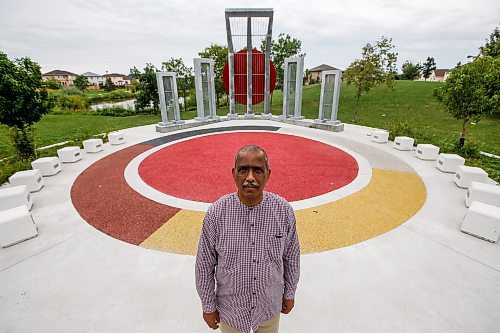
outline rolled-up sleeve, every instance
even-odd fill
[[[214,312],[216,309],[215,292],[215,270],[217,263],[217,253],[215,249],[216,232],[215,227],[215,219],[212,207],[210,208],[205,216],[199,243],[195,267],[195,272],[196,288],[202,304],[203,312],[208,313]]]
[[[289,226],[289,230],[286,241],[285,248],[283,255],[284,281],[284,293],[283,298],[290,300],[295,298],[295,293],[300,275],[300,248],[298,236],[296,228],[296,222],[294,213],[292,208],[290,206],[287,215]]]

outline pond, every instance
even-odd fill
[[[121,107],[127,109],[135,109],[135,99],[131,99],[129,100],[122,101],[118,102],[108,103],[103,103],[92,105],[90,106],[91,110],[95,110],[99,109],[115,107]]]
[[[121,108],[134,110],[135,108],[135,104],[134,104],[136,99],[129,99],[131,100],[126,100],[118,102],[108,103],[103,103],[92,105],[90,106],[91,110],[95,110],[99,109],[115,107],[121,107]],[[179,96],[179,103],[182,104],[183,102],[183,98]]]

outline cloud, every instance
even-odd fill
[[[87,0],[59,0],[47,1],[25,0],[1,0],[0,5],[0,49],[12,58],[28,56],[40,63],[44,71],[63,69],[79,73],[87,71],[102,73],[106,71],[127,73],[132,66],[143,68],[147,62],[158,66],[170,57],[183,58],[187,66],[192,66],[192,58],[198,57],[198,52],[213,43],[226,44],[224,9],[242,7],[267,8],[271,4],[265,1],[212,1],[146,0],[142,1],[122,0],[105,1]],[[404,2],[387,0],[320,1],[278,0],[271,2],[274,9],[273,37],[283,32],[301,40],[303,51],[307,53],[305,66],[309,68],[324,63],[343,68],[360,56],[361,48],[368,42],[373,43],[383,35],[393,38],[400,64],[407,60],[423,62],[427,56],[434,56],[439,67],[452,67],[459,61],[465,62],[468,54],[476,54],[479,47],[499,23],[500,2],[491,0],[476,0],[473,5],[463,0],[457,0]]]

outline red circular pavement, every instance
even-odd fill
[[[174,197],[190,200],[211,203],[225,194],[237,191],[230,172],[234,164],[234,155],[239,148],[247,144],[259,145],[268,153],[272,172],[266,190],[280,195],[289,201],[301,200],[327,193],[347,185],[355,179],[358,173],[358,164],[354,158],[342,150],[320,142],[300,137],[276,133],[260,132],[240,132],[209,135],[177,143],[166,147],[146,157],[139,165],[139,175],[149,185],[159,191]]]

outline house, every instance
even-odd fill
[[[101,75],[91,72],[85,72],[87,73],[83,73],[82,76],[85,76],[91,86],[103,86],[105,82],[105,78]]]
[[[307,79],[307,83],[316,83],[321,81],[321,76],[323,71],[334,70],[338,70],[337,68],[324,64],[321,65],[313,68],[309,70],[309,75]]]
[[[62,70],[55,70],[50,72],[49,72],[42,75],[42,80],[46,80],[51,78],[57,80],[63,86],[72,86],[77,74]]]
[[[423,76],[423,75],[420,76],[419,81],[441,82],[444,82],[447,78],[450,72],[450,70],[448,69],[437,69],[433,70],[430,76],[426,79]]]
[[[113,84],[117,86],[125,86],[130,85],[132,80],[131,77],[127,76],[127,75],[115,73],[110,73],[112,74],[107,74],[103,75],[104,81],[106,81],[108,77],[109,78],[110,78]]]

